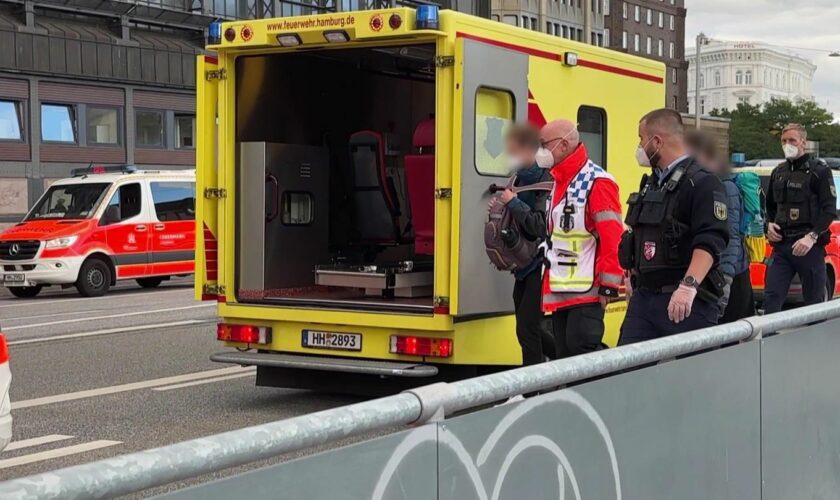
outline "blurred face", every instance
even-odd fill
[[[702,153],[698,153],[694,156],[699,163],[710,171],[714,173],[721,173],[723,170],[723,165],[718,160],[713,157]]]
[[[806,139],[798,130],[790,130],[783,133],[781,138],[781,142],[786,158],[796,158],[800,157],[805,153]]]
[[[506,142],[506,152],[511,170],[517,170],[531,167],[534,163],[534,157],[536,150],[510,137]]]

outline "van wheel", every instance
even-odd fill
[[[82,296],[89,297],[96,297],[105,295],[108,292],[112,278],[109,266],[104,261],[94,258],[85,261],[82,266],[80,272],[76,285],[77,289]]]
[[[140,278],[135,281],[143,288],[156,288],[162,283],[163,279],[162,277],[151,277],[147,278]]]
[[[8,289],[15,297],[22,298],[30,298],[34,297],[38,295],[42,289],[42,285],[37,285],[35,286],[13,287],[9,287]]]

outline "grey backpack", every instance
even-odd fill
[[[487,254],[491,262],[498,270],[514,272],[529,266],[537,254],[542,239],[529,240],[522,232],[515,219],[506,205],[499,203],[490,210],[488,220],[485,224],[484,233],[484,240]],[[515,177],[512,177],[506,186],[501,187],[494,185],[490,187],[490,192],[495,193],[509,188],[516,193],[531,191],[552,191],[554,182],[543,182],[521,187],[514,187]]]

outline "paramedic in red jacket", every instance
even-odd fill
[[[556,120],[545,125],[540,132],[541,146],[535,159],[540,167],[549,169],[555,185],[548,203],[547,218],[546,266],[543,278],[543,311],[552,313],[552,322],[558,358],[594,351],[603,347],[604,321],[605,310],[610,300],[618,297],[619,287],[623,281],[623,271],[618,262],[618,246],[623,230],[619,189],[613,177],[602,168],[591,161],[574,124],[566,120]]]

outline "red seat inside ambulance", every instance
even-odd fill
[[[433,117],[420,122],[415,129],[411,145],[417,150],[417,154],[405,155],[405,172],[415,238],[415,253],[421,255],[432,255],[434,251],[434,214],[435,160],[434,150],[435,136],[435,123]]]

